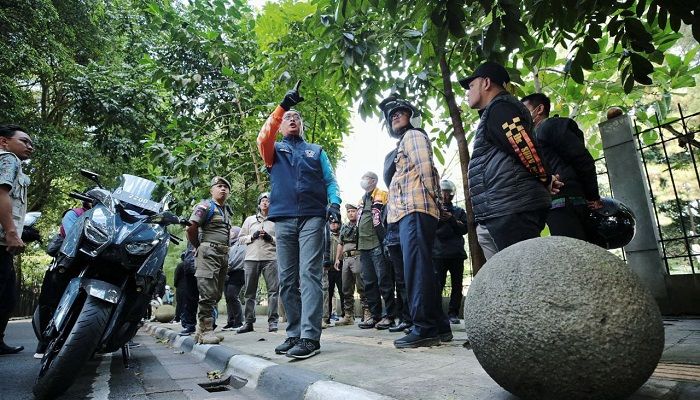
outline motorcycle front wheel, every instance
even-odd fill
[[[82,307],[77,314],[69,318],[68,322],[64,328],[59,334],[49,345],[42,360],[42,365],[33,389],[34,394],[36,399],[49,399],[54,398],[66,391],[78,376],[81,369],[94,353],[106,328],[114,304],[112,304],[88,295]]]

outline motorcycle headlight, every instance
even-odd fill
[[[142,255],[147,253],[153,249],[159,242],[160,240],[156,239],[156,240],[144,242],[135,242],[126,244],[126,248],[127,252],[133,255]]]
[[[96,244],[102,244],[108,241],[109,238],[107,233],[92,221],[86,218],[85,223],[85,227],[84,232],[87,239]]]

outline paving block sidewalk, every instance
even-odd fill
[[[393,340],[402,335],[374,329],[363,330],[355,326],[332,327],[324,330],[321,339],[321,353],[307,360],[296,360],[275,354],[274,348],[285,339],[284,323],[280,324],[280,330],[271,334],[267,331],[266,317],[259,316],[253,333],[237,334],[233,332],[221,332],[226,339],[220,344],[230,348],[237,354],[246,354],[278,364],[326,375],[331,380],[397,399],[517,399],[492,380],[479,364],[470,348],[465,347],[466,335],[463,325],[453,325],[454,341],[431,348],[409,349],[400,350],[393,347]],[[665,323],[666,335],[666,346],[659,366],[650,380],[630,398],[636,400],[659,399],[700,399],[700,319],[666,319]],[[179,331],[179,326],[175,324],[154,324],[166,328]],[[217,321],[219,328],[225,324],[225,319]]]

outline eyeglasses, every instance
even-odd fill
[[[301,116],[297,114],[287,114],[283,116],[283,120],[286,121],[301,121]]]
[[[26,138],[11,138],[23,143],[26,147],[33,147],[33,143],[30,139]]]
[[[408,114],[408,112],[401,110],[395,112],[390,116],[391,120],[397,119],[400,117],[409,115]]]

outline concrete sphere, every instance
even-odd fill
[[[522,399],[622,399],[634,393],[652,374],[661,356],[664,345],[664,327],[659,310],[652,296],[623,261],[606,250],[582,241],[565,237],[545,237],[525,241],[509,247],[492,257],[479,272],[472,283],[465,302],[465,325],[475,355],[486,372],[502,387]]]
[[[171,305],[165,304],[160,306],[156,309],[154,314],[155,318],[158,322],[166,323],[172,321],[175,316],[175,308]]]

